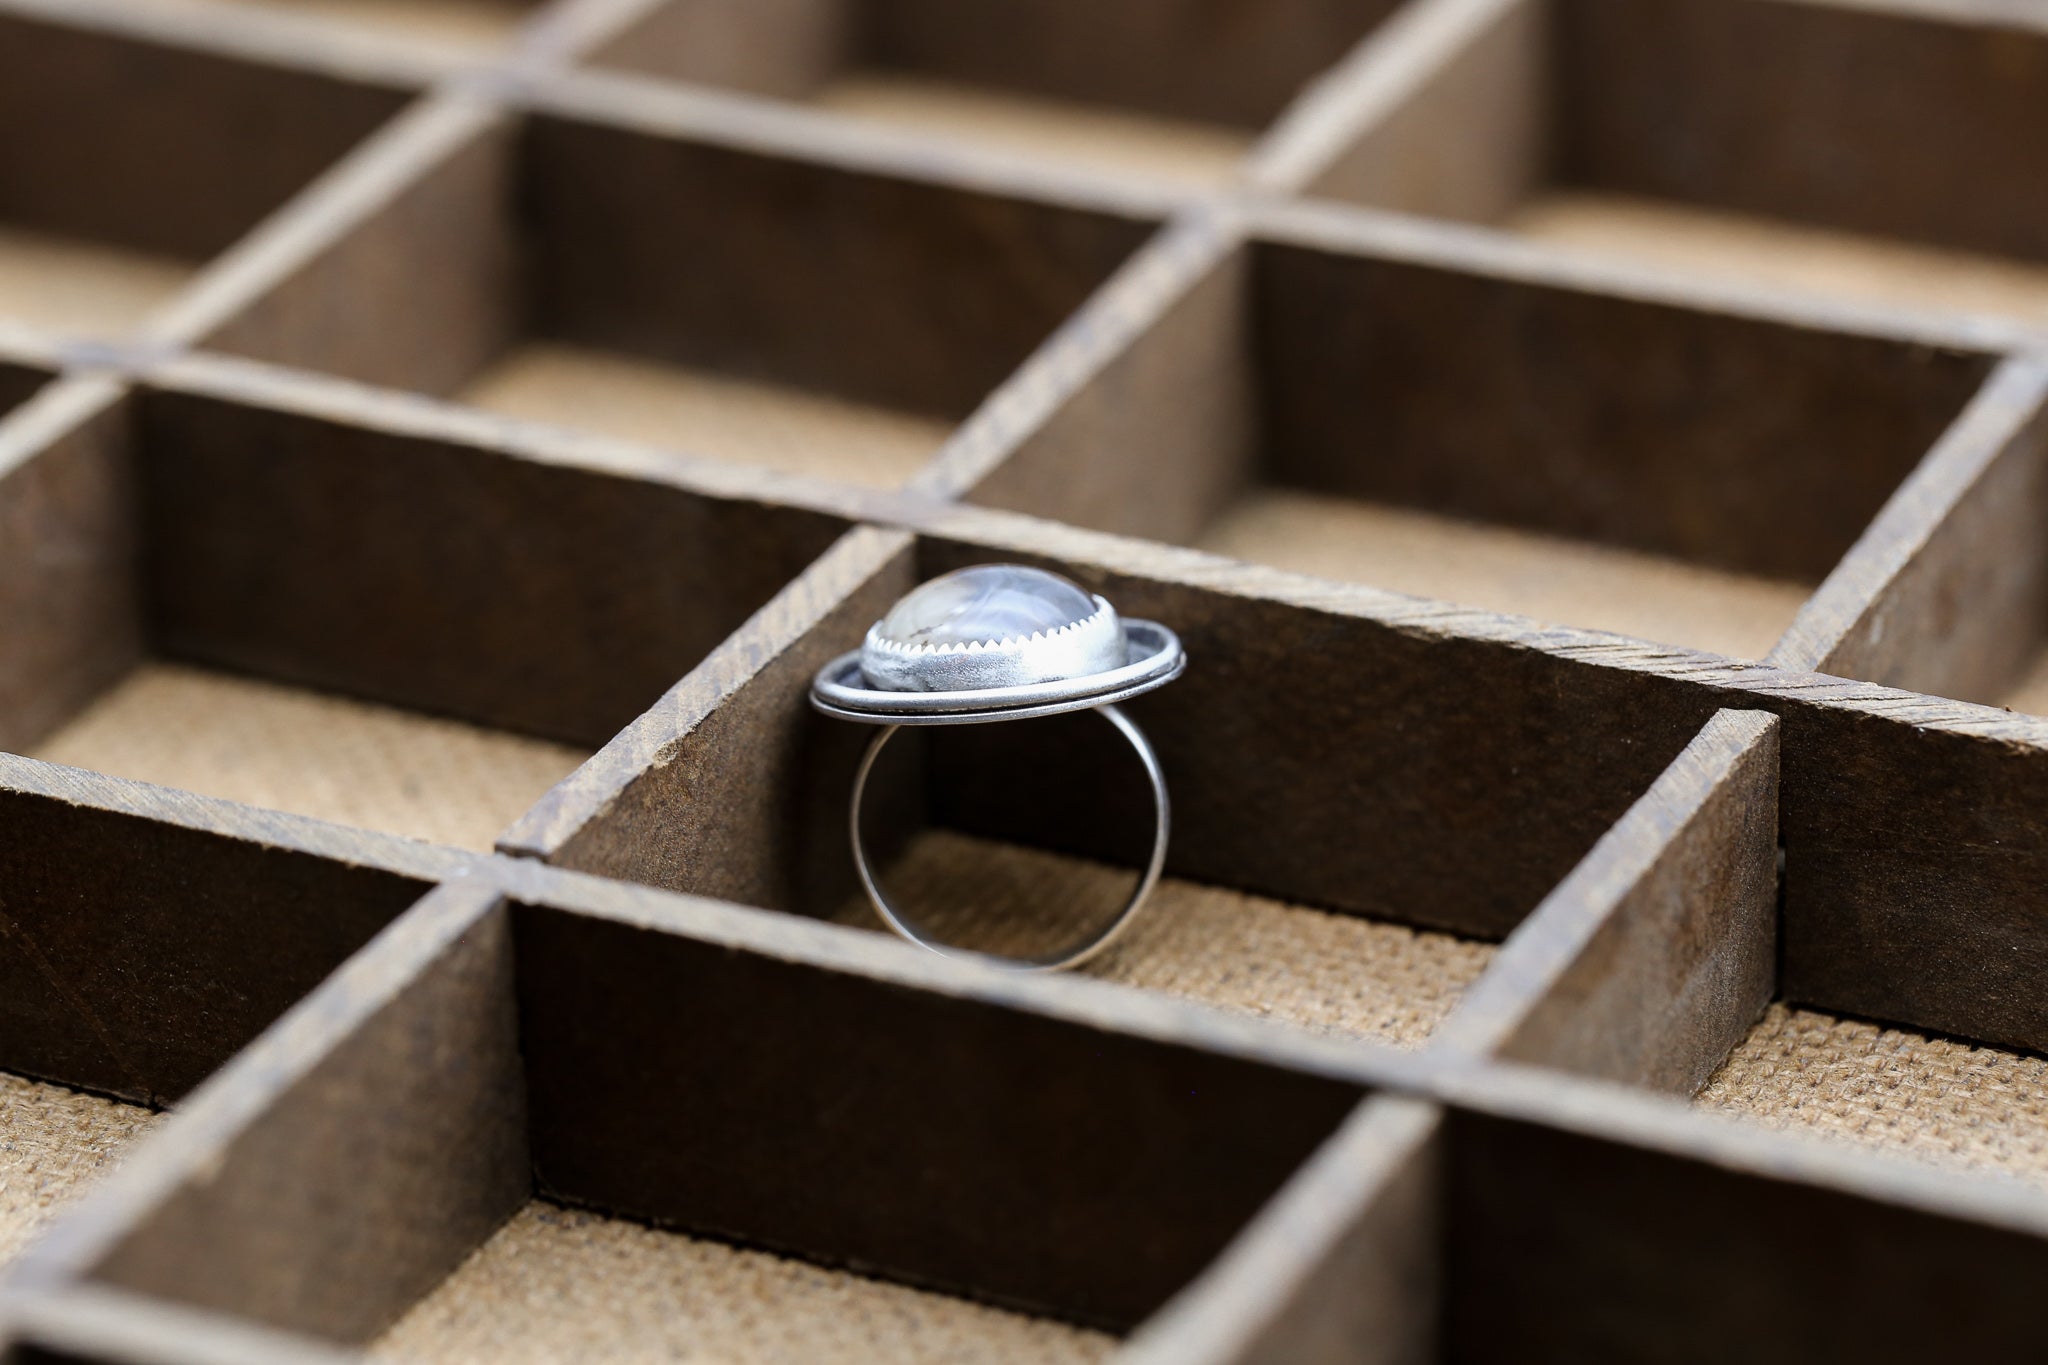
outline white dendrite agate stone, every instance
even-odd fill
[[[872,688],[895,691],[968,691],[1075,679],[1117,668],[1128,662],[1123,627],[1110,603],[1056,574],[1024,566],[993,564],[967,567],[930,580],[904,597],[869,631],[861,652],[861,672]]]

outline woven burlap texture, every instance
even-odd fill
[[[664,1232],[536,1201],[528,1205],[374,1346],[374,1359],[432,1364],[486,1361],[515,1365],[576,1361],[771,1362],[805,1365],[885,1361],[897,1365],[1015,1365],[1102,1360],[1114,1349],[1114,1339],[1097,1333],[775,1256]]]
[[[1303,907],[1231,890],[1166,877],[1116,945],[1079,969],[1086,974],[1324,1033],[1412,1047],[1422,1044],[1492,957],[1493,945]],[[946,940],[1011,955],[1074,940],[1118,905],[1134,883],[1135,873],[1080,859],[939,830],[921,832],[884,876],[893,900],[907,908],[928,908],[922,919]],[[880,919],[863,899],[841,909],[839,920],[882,931]]]
[[[157,1122],[159,1115],[149,1110],[0,1072],[0,1267],[6,1266],[67,1203],[106,1175],[130,1144]]]
[[[1577,626],[1748,658],[1764,657],[1794,618],[1811,588],[1612,547],[1331,496],[1273,488],[1255,490],[1234,503],[1200,536],[1198,547],[1278,568]]]
[[[2002,1173],[2048,1185],[2048,1060],[1779,1005],[1773,1005],[1696,1098],[1701,1107],[1736,1113],[1781,1128],[1806,1130],[1961,1169]]]
[[[497,834],[582,761],[581,750],[386,707],[189,668],[154,664],[136,670],[38,748],[36,758],[467,849],[488,850]]]
[[[951,425],[931,417],[856,403],[823,394],[554,343],[533,343],[515,349],[461,395],[470,404],[508,416],[603,434],[693,455],[866,486],[891,487],[902,484],[937,452]]]

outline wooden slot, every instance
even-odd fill
[[[1107,363],[1009,452],[970,495],[976,501],[1124,533],[1164,538],[1291,570],[1740,657],[1765,656],[1808,596],[1991,373],[1991,357],[1603,292],[1476,257],[1445,259],[1290,223],[1232,256],[1163,305],[1130,348]]]
[[[1389,0],[1191,3],[1187,0],[1151,0],[1108,7],[1072,0],[1041,0],[981,10],[922,0],[785,0],[767,4],[714,0],[667,0],[599,49],[592,59],[600,65],[803,101],[821,108],[972,146],[1028,155],[1121,176],[1203,186],[1231,179],[1257,130],[1273,119],[1308,80],[1336,61],[1398,6]]]
[[[14,747],[60,763],[479,850],[830,543],[840,524],[822,515],[715,497],[301,411],[254,407],[215,392],[165,389],[105,402],[16,469],[5,486],[27,528],[23,667],[1,724]],[[52,614],[64,574],[84,608]]]
[[[1952,1351],[1990,1358],[2029,1353],[2036,1333],[2036,1287],[2048,1264],[2048,1201],[2017,1183],[1933,1178],[1905,1164],[1706,1119],[1678,1103],[1533,1073],[1500,1078],[1449,1115],[1444,1162],[1444,1355],[1458,1360],[1536,1362],[1638,1358],[1705,1362],[1723,1358],[1726,1344],[1696,1327],[1739,1307],[1747,1358],[1788,1364],[1838,1353],[1861,1360],[1906,1362]],[[1967,1294],[1969,1313],[1943,1311],[1949,1292]]]
[[[74,29],[22,15],[0,15],[0,120],[37,134],[7,139],[0,160],[0,316],[70,335],[119,337],[176,291],[190,274],[308,182],[406,102],[407,92],[342,77],[289,70],[102,31]]]
[[[1115,210],[920,179],[840,162],[771,154],[740,143],[668,135],[561,114],[535,114],[526,124],[491,123],[438,159],[360,226],[204,338],[209,347],[457,397],[496,413],[608,434],[676,451],[871,485],[899,485],[936,453],[950,431],[1154,228],[1152,220]]]
[[[0,755],[0,803],[10,835],[0,851],[0,893],[7,931],[0,941],[0,1069],[156,1106],[182,1096],[420,895],[448,856],[399,841],[329,832],[287,819],[249,820],[233,807]],[[83,1117],[85,1108],[50,1102],[52,1117]]]
[[[508,866],[500,873],[593,902],[575,910],[529,894],[506,912],[489,876],[447,884],[347,965],[209,1089],[66,1239],[41,1252],[35,1268],[356,1345],[378,1339],[394,1354],[473,1355],[478,1333],[516,1331],[529,1350],[583,1329],[615,1330],[621,1298],[644,1348],[690,1336],[762,1349],[850,1330],[840,1314],[865,1312],[883,1338],[1007,1343],[1100,1353],[1107,1341],[1062,1322],[1122,1330],[1194,1276],[1365,1093],[1327,1054],[1310,1070],[1286,1050],[1199,1043],[1206,1020],[1151,1017],[1131,1030],[1049,982],[1014,991],[932,989],[925,961],[906,949],[875,955],[864,936],[810,926],[744,947],[757,915]],[[501,1294],[562,1317],[556,1292],[612,1302],[599,1321],[520,1330]],[[948,1293],[1056,1318],[1041,1323],[942,1297]],[[760,1310],[734,1314],[719,1294],[745,1284]],[[866,1281],[831,1268],[848,1265],[926,1292]],[[704,1049],[704,1027],[716,1026],[730,1045]],[[649,1066],[669,1079],[651,1092],[642,1079]]]
[[[1509,230],[1659,269],[1923,311],[1996,315],[2038,325],[2048,315],[2048,198],[2031,172],[2039,153],[2026,132],[2048,118],[2048,32],[2015,11],[2008,14],[1808,0],[1687,0],[1647,7],[1624,0],[1502,0],[1472,30],[1464,48],[1415,81],[1412,100],[1439,113],[1433,121],[1378,117],[1308,179],[1309,192],[1498,222]],[[1489,166],[1492,183],[1477,193],[1459,173],[1429,167],[1471,159]]]

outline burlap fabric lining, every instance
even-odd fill
[[[1166,878],[1117,944],[1079,970],[1086,974],[1338,1036],[1358,1037],[1408,1047],[1419,1046],[1493,957],[1493,945],[1308,908],[1217,887]],[[884,875],[891,896],[905,907],[928,907],[925,922],[948,941],[1014,954],[1075,938],[1121,902],[1136,874],[1075,858],[934,829],[919,835]],[[841,909],[838,920],[883,931],[879,918],[863,898]]]
[[[1116,1340],[1098,1333],[771,1255],[681,1236],[536,1201],[531,1203],[375,1344],[374,1359],[425,1363],[491,1361],[509,1365],[563,1361],[774,1362],[804,1365],[886,1361],[896,1365],[1025,1365],[1029,1362],[1088,1362],[1106,1358]]]
[[[1773,1005],[1696,1098],[1699,1106],[1738,1114],[1781,1128],[1806,1130],[1961,1169],[2005,1174],[2048,1185],[2048,1060],[1778,1005]]]
[[[488,851],[496,835],[581,762],[584,753],[567,747],[386,707],[189,668],[152,664],[135,671],[42,744],[33,755],[49,761],[464,848]]]
[[[1282,489],[1258,489],[1237,501],[1199,537],[1198,547],[1278,568],[1577,626],[1747,658],[1763,658],[1794,618],[1811,589],[1799,584],[1753,577],[1643,553],[1349,499]]]
[[[160,1118],[151,1110],[0,1072],[0,1268],[13,1259],[69,1201],[89,1188],[111,1170],[128,1146]]]
[[[790,387],[728,377],[610,353],[548,343],[522,345],[481,376],[461,395],[466,402],[507,416],[589,431],[685,453],[865,486],[899,486],[934,456],[952,428],[943,420],[858,403]]]

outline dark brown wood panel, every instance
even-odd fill
[[[555,1198],[853,1266],[1118,1329],[1141,1319],[1197,1272],[1360,1098],[1358,1087],[1060,1021],[905,989],[589,916],[527,906],[517,916],[522,1041],[539,1188]]]
[[[252,407],[211,395],[157,389],[144,399],[151,636],[166,654],[572,742],[600,744],[647,706],[827,546],[844,525],[814,513],[702,496],[687,489],[302,413]]]
[[[333,1340],[365,1343],[436,1283],[530,1196],[509,924],[488,881],[450,884],[349,965],[207,1091],[160,1141],[137,1155],[108,1197],[44,1253],[55,1261],[84,1256],[94,1281]]]
[[[1729,1054],[1775,994],[1778,926],[1778,721],[1766,712],[1720,712],[1552,895],[1519,928],[1432,1042],[1683,1094],[1695,1091]]]
[[[401,87],[280,68],[168,43],[74,28],[22,15],[0,13],[0,125],[35,133],[0,140],[0,218],[16,225],[191,258],[203,258],[224,248],[403,106],[412,93]]]
[[[1563,0],[1553,5],[1558,179],[2020,257],[2048,258],[2048,185],[2033,171],[2041,164],[2037,130],[2048,122],[2048,30],[2026,6],[1924,7],[1829,3],[1825,0]]]
[[[158,1106],[182,1097],[421,896],[451,860],[438,850],[388,837],[354,833],[0,754],[0,1026],[0,1068]]]

